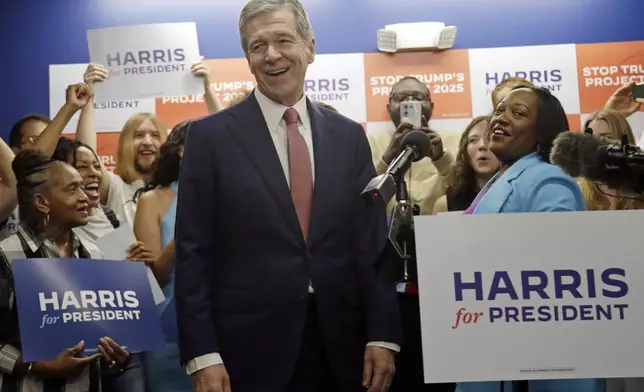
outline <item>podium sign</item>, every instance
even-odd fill
[[[579,212],[417,217],[415,221],[425,381],[429,383],[460,381],[486,381],[546,379],[643,377],[644,341],[640,336],[644,319],[644,258],[642,244],[644,233],[644,211],[615,211],[611,212]]]

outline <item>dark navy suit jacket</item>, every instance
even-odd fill
[[[300,347],[308,299],[308,283],[310,277],[315,290],[322,341],[334,376],[344,388],[360,388],[365,344],[370,341],[383,341],[401,344],[402,335],[395,288],[377,283],[374,263],[386,240],[386,215],[384,207],[366,207],[359,194],[375,173],[368,142],[361,125],[337,113],[306,102],[311,121],[315,164],[315,182],[309,238],[305,244],[283,170],[255,95],[251,94],[247,99],[230,108],[197,121],[190,126],[181,165],[175,239],[177,263],[175,287],[181,356],[184,362],[207,353],[220,352],[231,379],[233,391],[282,391],[292,376]]]

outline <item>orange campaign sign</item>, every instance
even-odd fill
[[[238,58],[234,59],[226,59],[204,60],[210,71],[210,81],[213,87],[224,107],[228,106],[230,102],[245,91],[254,88],[254,78],[249,69],[245,58]],[[156,100],[156,108],[157,114],[160,118],[170,129],[180,122],[187,119],[196,119],[208,114],[205,100],[203,94],[193,95],[176,96],[160,98]]]
[[[99,159],[104,166],[104,167],[113,172],[115,172],[118,145],[120,134],[120,132],[112,132],[108,133],[97,133],[97,154]]]
[[[636,41],[632,42],[588,44],[580,44],[576,45],[577,60],[579,76],[579,89],[581,113],[590,113],[601,109],[613,92],[621,86],[632,82],[639,83],[644,83],[644,41]]]
[[[105,168],[115,173],[117,153],[119,137],[120,137],[120,130],[115,132],[102,132],[96,134],[97,140],[96,153],[100,162],[102,163]],[[76,133],[66,133],[61,136],[72,140],[76,139]]]
[[[377,53],[369,53],[364,55],[365,67],[365,80],[367,111],[367,118],[369,122],[376,121],[390,121],[386,108],[392,88],[397,81],[406,76],[413,76],[425,83],[430,90],[432,99],[435,103],[433,119],[464,118],[472,118],[472,110],[469,69],[469,57],[468,50],[450,50],[442,52],[412,52],[391,54]]]

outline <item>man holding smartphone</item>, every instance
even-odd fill
[[[444,195],[448,185],[448,180],[453,171],[454,155],[458,150],[458,145],[460,137],[458,133],[441,135],[437,132],[429,129],[428,123],[431,118],[434,105],[431,99],[429,89],[419,80],[411,76],[403,78],[393,86],[387,107],[391,119],[396,129],[392,132],[381,132],[368,134],[373,159],[378,175],[383,174],[391,162],[402,152],[401,142],[404,136],[413,129],[419,129],[427,133],[431,148],[426,158],[412,164],[411,168],[406,175],[406,182],[410,190],[410,202],[422,206],[420,214],[430,214],[434,204],[440,197]],[[415,116],[404,116],[400,109],[405,110],[405,105],[412,102],[419,104],[421,109],[420,124],[412,124],[408,121],[415,122]],[[396,202],[394,198],[386,208],[389,214],[392,210]]]
[[[421,205],[421,214],[430,214],[437,199],[444,195],[448,185],[448,181],[453,172],[454,156],[458,150],[460,133],[447,134],[442,135],[428,128],[428,123],[431,118],[434,105],[432,101],[428,87],[416,78],[410,76],[400,79],[393,87],[387,108],[394,126],[391,132],[367,133],[376,170],[379,175],[384,173],[391,162],[402,152],[401,141],[406,134],[416,128],[425,132],[430,141],[430,149],[426,157],[413,163],[405,178],[409,191],[411,203]],[[421,392],[454,392],[456,384],[425,384],[423,378],[422,350],[420,324],[419,300],[415,285],[409,283],[397,285],[399,302],[404,334],[404,344],[396,359],[396,373],[390,392],[416,391]],[[394,198],[387,207],[389,214],[397,202]]]

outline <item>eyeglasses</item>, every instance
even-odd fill
[[[401,92],[399,93],[395,93],[390,96],[390,101],[401,102],[408,100],[426,102],[428,101],[428,95],[420,92]]]

